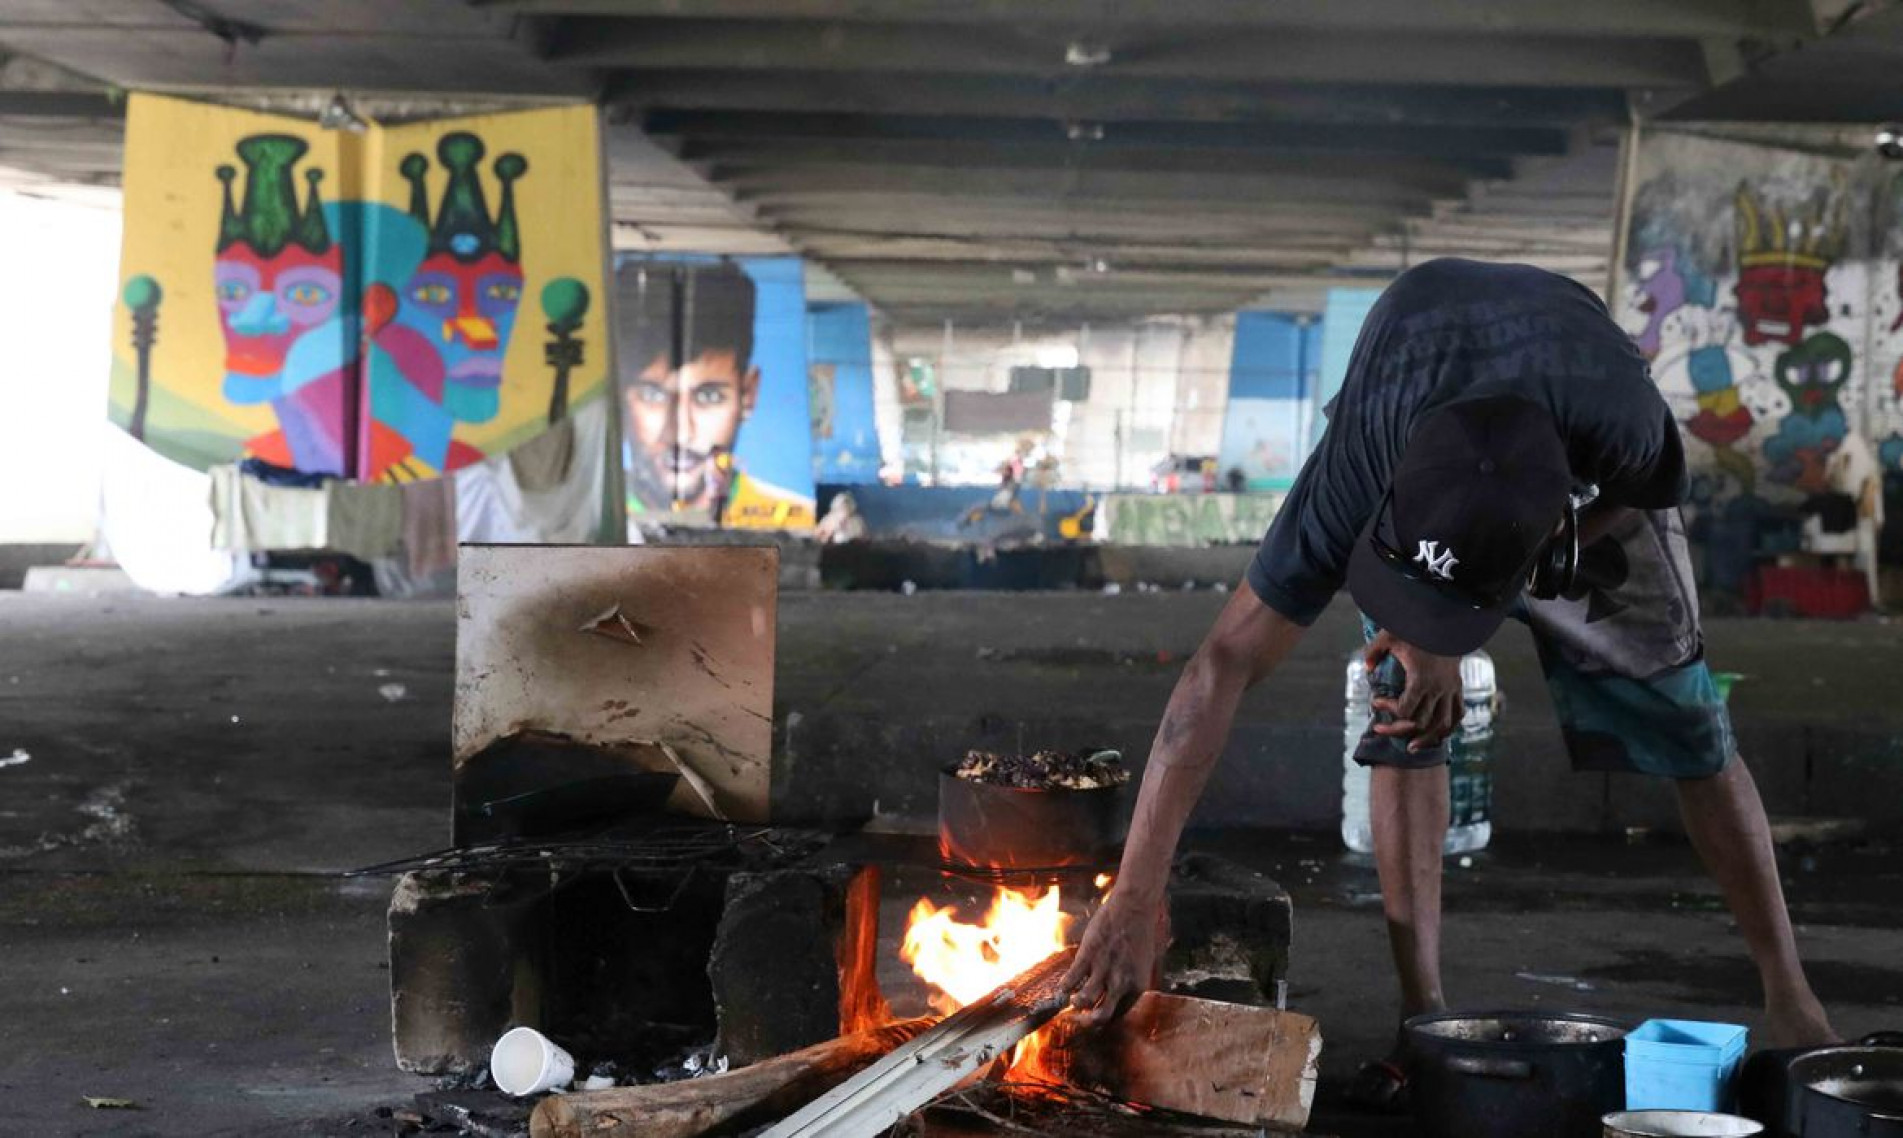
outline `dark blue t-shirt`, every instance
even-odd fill
[[[1680,505],[1688,486],[1677,424],[1649,376],[1646,361],[1594,293],[1571,279],[1528,266],[1441,259],[1410,269],[1395,280],[1370,311],[1352,353],[1342,388],[1327,409],[1328,427],[1291,489],[1249,568],[1248,581],[1261,601],[1302,626],[1314,621],[1343,583],[1353,545],[1371,519],[1414,423],[1425,413],[1461,398],[1515,395],[1545,406],[1560,427],[1575,482],[1599,487],[1599,501],[1636,508],[1663,509]]]

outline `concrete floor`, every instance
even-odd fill
[[[0,977],[0,1134],[377,1134],[371,1107],[402,1104],[430,1084],[391,1065],[383,914],[388,882],[340,879],[337,871],[439,846],[447,841],[447,740],[454,628],[449,604],[64,599],[0,593],[0,762],[19,747],[31,761],[0,767]],[[1447,973],[1458,1003],[1755,1021],[1753,973],[1712,891],[1682,845],[1579,833],[1530,835],[1507,808],[1495,849],[1450,870]],[[1127,720],[1154,718],[1171,679],[1168,667],[1115,666],[1143,678],[1106,691],[1067,656],[1078,644],[1128,655],[1190,649],[1221,598],[1206,594],[1113,597],[812,595],[785,598],[781,618],[781,711],[867,697],[868,675],[908,676],[889,648],[934,630],[1033,654],[1000,702],[1122,703]],[[1324,832],[1222,830],[1197,841],[1272,872],[1297,900],[1292,1002],[1324,1023],[1324,1073],[1335,1078],[1387,1041],[1393,1002],[1372,871]],[[1903,866],[1881,840],[1789,853],[1786,880],[1818,989],[1847,1033],[1903,1024]],[[1898,650],[1890,628],[1766,623],[1714,627],[1713,640],[1757,655],[1756,667],[1824,677],[1842,702],[1789,700],[1784,712],[1826,729],[1846,718],[1887,723],[1867,670]],[[1345,646],[1320,636],[1293,661],[1288,683],[1321,722]],[[1579,797],[1578,782],[1511,787],[1531,820],[1535,796]],[[956,694],[955,667],[921,664],[941,698]],[[133,1098],[137,1112],[89,1111],[86,1095]],[[1336,1119],[1339,1133],[1401,1132]]]

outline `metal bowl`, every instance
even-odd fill
[[[1700,1111],[1678,1110],[1640,1110],[1609,1113],[1602,1118],[1603,1138],[1749,1138],[1765,1133],[1765,1127],[1756,1121],[1738,1116]]]

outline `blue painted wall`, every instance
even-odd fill
[[[1317,408],[1324,408],[1341,388],[1352,352],[1368,312],[1385,289],[1381,288],[1340,287],[1329,290],[1325,304],[1320,350],[1319,383],[1316,399]],[[1310,435],[1310,445],[1321,436],[1327,422],[1319,411],[1313,417]]]
[[[1219,463],[1219,478],[1233,469],[1241,470],[1249,489],[1283,489],[1291,483],[1308,450],[1307,421],[1313,416],[1313,395],[1323,326],[1312,318],[1282,313],[1244,311],[1237,316],[1229,391]]]
[[[814,375],[812,395],[814,410],[813,459],[815,480],[824,483],[872,483],[878,480],[881,457],[875,421],[870,322],[867,306],[859,303],[828,303],[808,306],[809,356]],[[821,415],[830,388],[830,416]],[[826,380],[823,368],[831,371],[830,383]]]

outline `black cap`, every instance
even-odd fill
[[[1362,611],[1401,640],[1438,655],[1460,656],[1486,643],[1521,594],[1539,554],[1562,520],[1572,483],[1564,444],[1551,414],[1529,400],[1502,396],[1458,401],[1426,414],[1411,432],[1377,514],[1356,545],[1349,563],[1348,588]]]

